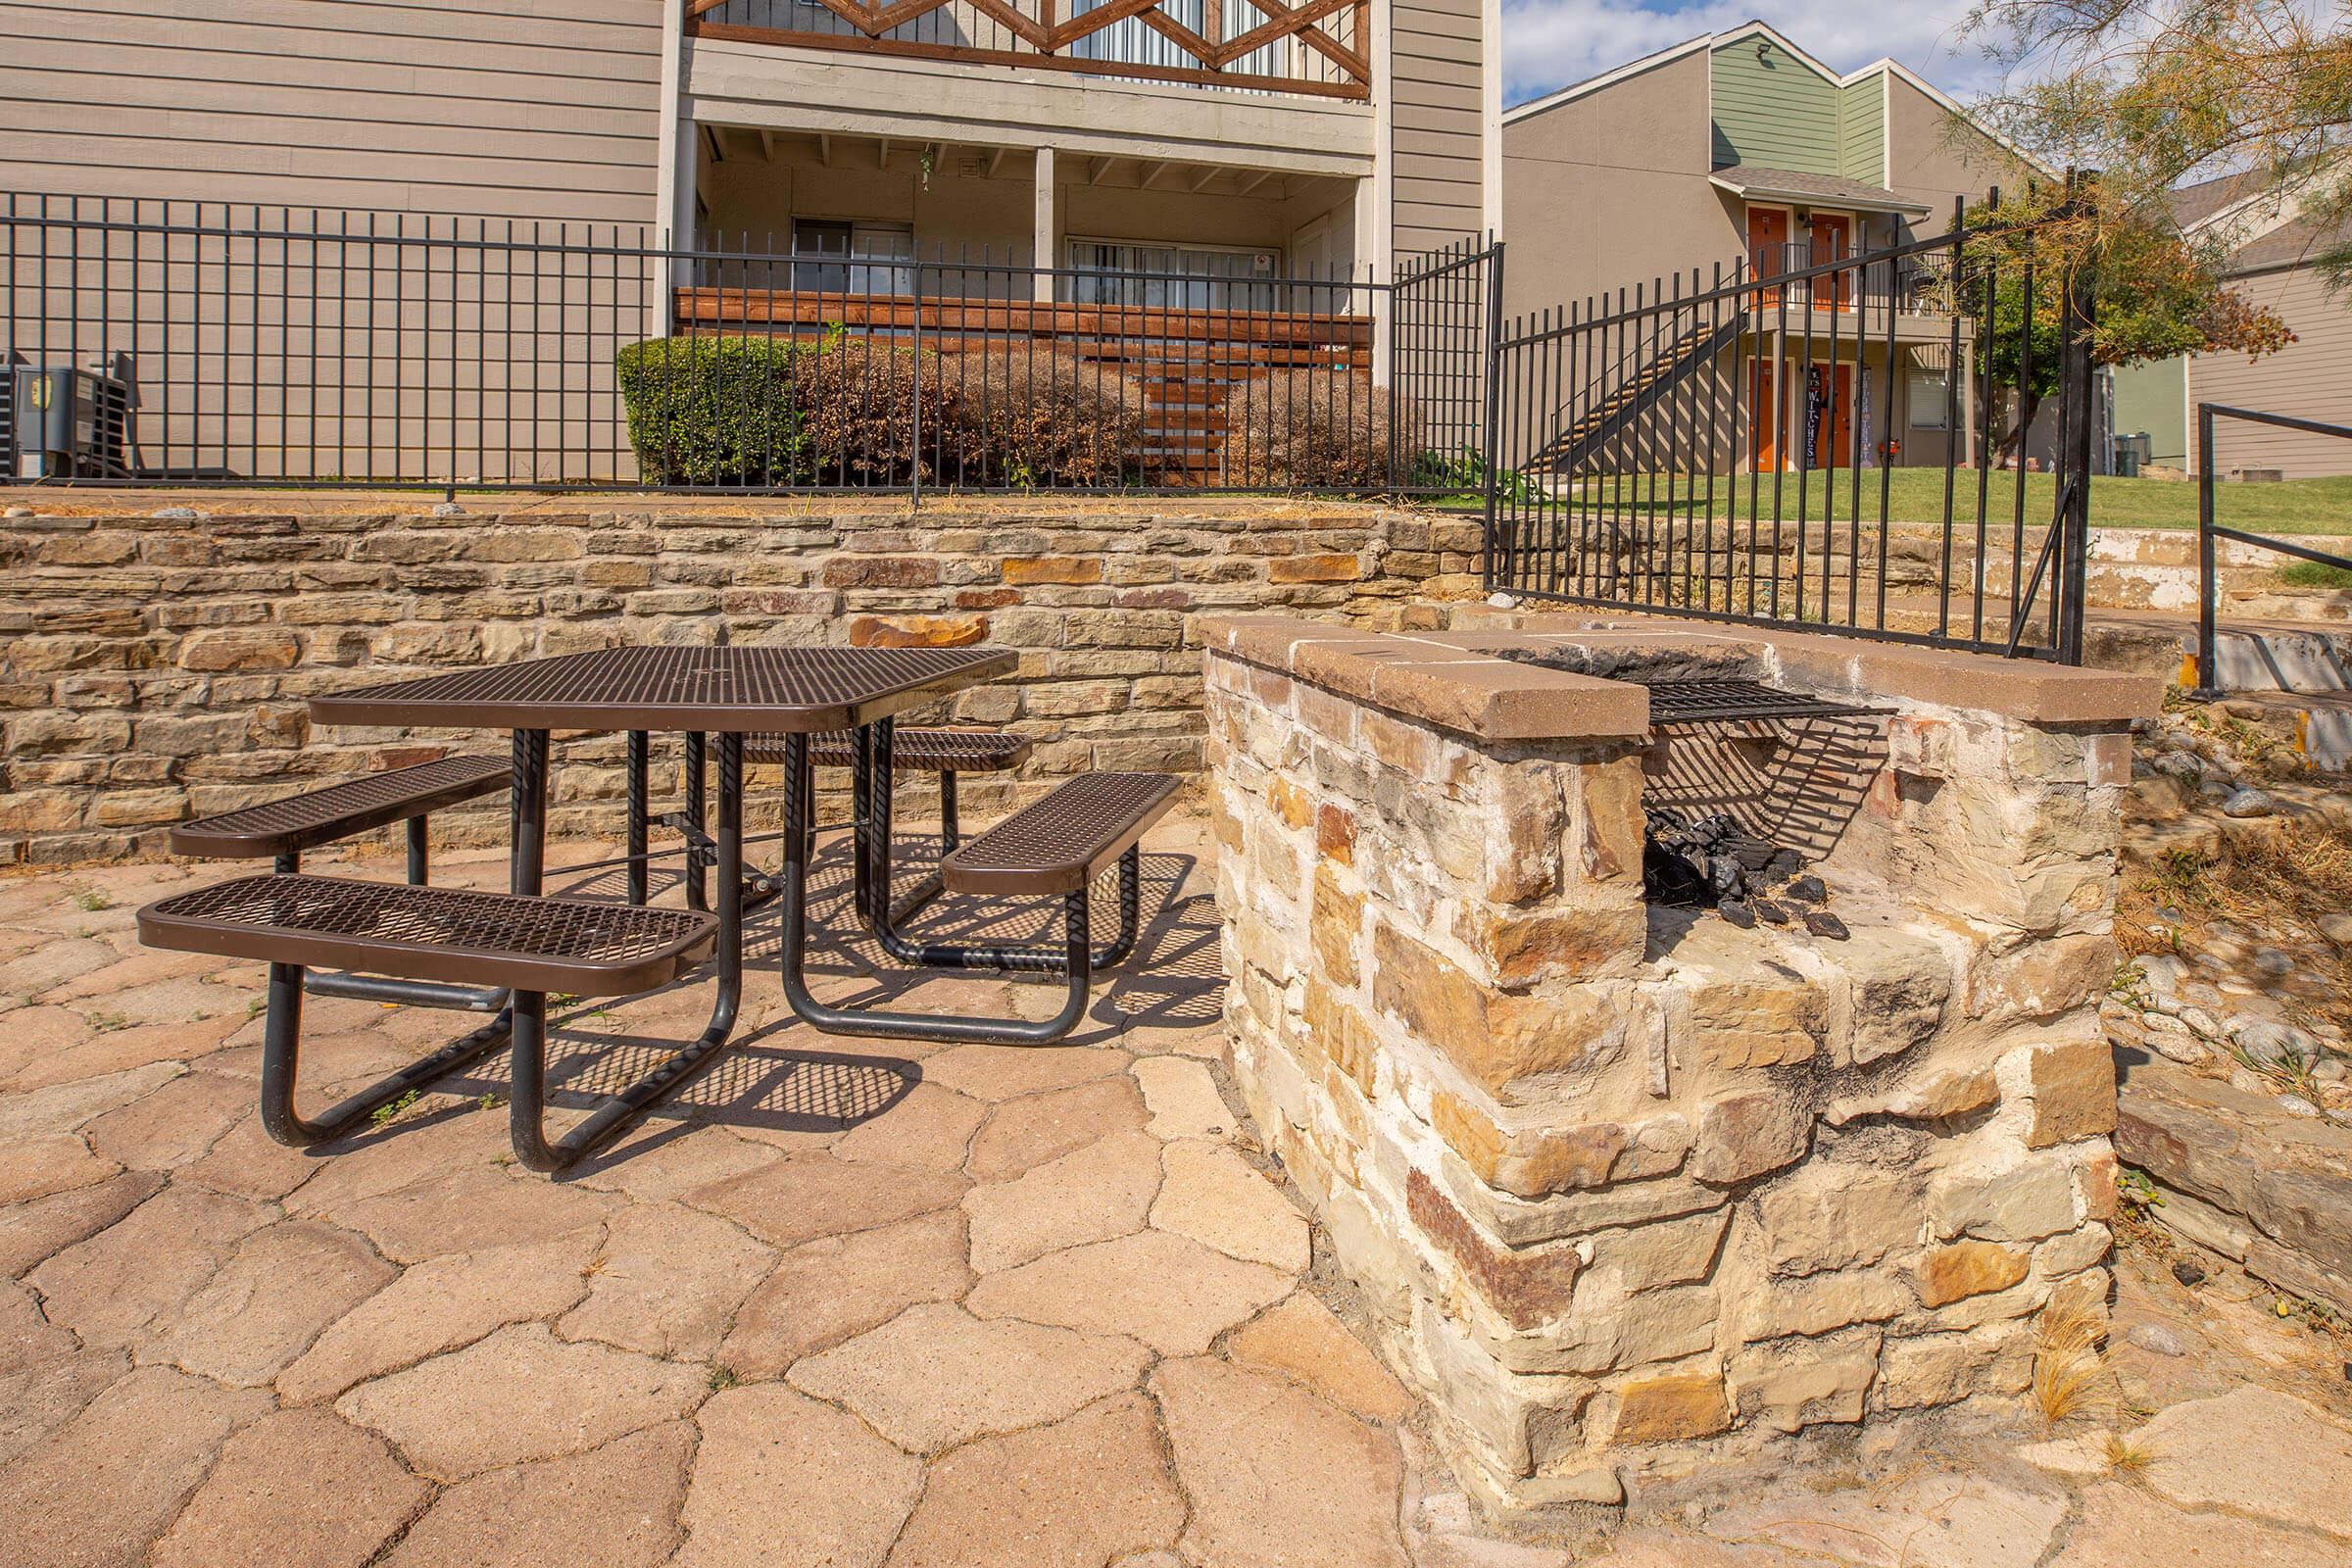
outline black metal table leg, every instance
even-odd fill
[[[806,827],[812,805],[806,763],[808,737],[796,733],[787,739],[785,853],[781,892],[783,922],[780,962],[785,996],[795,1014],[822,1032],[906,1040],[1014,1045],[1048,1045],[1064,1038],[1086,1013],[1093,972],[1087,889],[1067,894],[1064,903],[1065,941],[1055,968],[1068,980],[1064,1004],[1053,1018],[1034,1022],[834,1007],[816,1001],[808,989],[805,973],[807,877]],[[877,860],[886,875],[889,857],[884,853]]]
[[[727,1044],[740,1009],[743,949],[743,740],[741,734],[723,733],[717,737],[719,782],[716,824],[718,938],[712,961],[717,971],[717,994],[704,1034],[650,1072],[597,1102],[588,1115],[553,1144],[545,1138],[545,996],[517,991],[514,1004],[513,1093],[510,1104],[510,1137],[518,1161],[536,1171],[561,1171],[621,1133],[634,1119],[679,1090]],[[523,839],[532,843],[534,875],[545,827],[544,754],[542,750],[534,811]],[[524,797],[518,731],[516,797]]]
[[[428,818],[422,814],[406,819],[407,881],[410,885],[418,886],[426,885],[429,873]]]
[[[702,860],[702,845],[706,837],[706,770],[707,737],[698,731],[685,735],[684,787],[684,814],[688,841],[685,862],[685,900],[689,908],[699,911],[709,910],[709,886]]]
[[[352,1130],[378,1109],[491,1052],[508,1041],[513,1014],[511,1008],[475,1030],[338,1102],[315,1118],[305,1118],[294,1108],[299,1067],[299,1044],[306,974],[302,966],[274,962],[270,966],[261,1092],[261,1117],[270,1139],[286,1147],[305,1148],[327,1142]]]
[[[649,739],[646,731],[634,730],[627,733],[626,879],[628,903],[642,906],[649,902],[648,833],[649,829]]]

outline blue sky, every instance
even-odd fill
[[[1969,0],[1717,0],[1689,4],[1659,0],[1504,0],[1505,103],[1519,103],[1703,32],[1723,30],[1759,17],[1840,73],[1888,55],[1958,97],[1991,83],[1992,72],[1976,42],[1960,43],[1956,29],[1969,11]]]

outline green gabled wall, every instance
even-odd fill
[[[1742,164],[1823,174],[1840,173],[1840,89],[1807,65],[1771,44],[1763,61],[1758,59],[1758,38],[1750,36],[1711,51],[1714,167]]]
[[[1774,44],[1758,59],[1758,38],[1751,36],[1713,49],[1710,60],[1713,112],[1713,160],[1715,168],[1743,164],[1885,183],[1886,82],[1880,70],[1841,87]]]
[[[1840,88],[1840,162],[1837,173],[1882,187],[1888,181],[1885,164],[1886,140],[1886,89],[1885,72],[1874,72]]]

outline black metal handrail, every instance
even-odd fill
[[[2219,696],[2216,646],[2218,584],[2216,541],[2225,539],[2352,572],[2352,559],[2242,530],[2221,526],[2215,522],[2216,501],[2215,426],[2220,417],[2340,439],[2352,439],[2352,426],[2202,402],[2197,405],[2199,608],[2196,698],[2210,702]]]

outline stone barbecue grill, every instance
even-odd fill
[[[2056,1301],[2103,1312],[2114,1190],[2112,1071],[2095,1013],[2115,961],[2109,931],[2131,718],[2157,707],[2153,679],[1786,633],[1582,627],[1563,616],[1491,630],[1375,634],[1292,618],[1206,621],[1208,736],[1234,1070],[1263,1130],[1326,1226],[1338,1262],[1363,1289],[1388,1359],[1436,1405],[1441,1444],[1463,1482],[1498,1507],[1611,1502],[1856,1425],[1923,1422],[1949,1408],[2007,1407],[2028,1385],[2036,1316]],[[1731,811],[1747,831],[1796,849],[1838,914],[1835,940],[1796,923],[1744,925],[1644,897],[1644,813]]]

